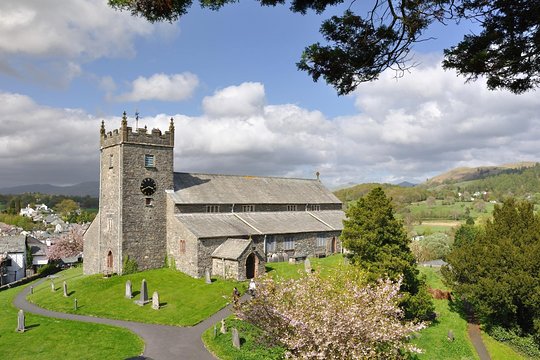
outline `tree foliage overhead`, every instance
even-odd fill
[[[407,318],[417,318],[424,319],[429,318],[433,310],[433,306],[427,295],[425,285],[419,278],[415,258],[409,247],[410,243],[402,222],[394,217],[391,201],[379,186],[365,196],[349,206],[345,213],[347,217],[344,221],[344,227],[341,237],[344,247],[349,251],[348,256],[353,264],[365,271],[370,281],[375,281],[381,278],[388,278],[392,280],[402,279],[401,290],[404,296],[401,305],[405,311]]]
[[[429,27],[433,22],[445,23],[451,21],[471,20],[477,22],[482,29],[479,34],[466,35],[460,43],[445,51],[444,67],[455,69],[469,81],[486,76],[488,89],[507,89],[515,93],[521,93],[536,88],[540,83],[540,0],[371,0],[367,14],[358,14],[356,0],[291,0],[290,11],[304,14],[310,11],[322,13],[329,7],[343,7],[343,16],[333,16],[322,23],[320,30],[325,42],[312,44],[306,47],[297,65],[299,69],[307,72],[315,82],[322,78],[342,95],[353,92],[360,83],[375,80],[386,69],[395,69],[398,76],[414,65],[409,55],[415,44],[429,39]],[[161,21],[176,21],[189,10],[193,0],[108,0],[113,8],[130,11],[134,16],[141,16],[152,22]],[[238,0],[200,0],[200,5],[214,10]],[[285,0],[259,0],[262,6],[273,6],[285,4]]]
[[[497,325],[509,329],[520,329],[521,334],[535,334],[540,342],[540,217],[533,212],[533,205],[528,202],[518,202],[509,198],[500,206],[495,207],[492,221],[488,221],[484,229],[480,231],[473,231],[469,228],[464,229],[462,238],[454,249],[447,257],[448,267],[443,269],[443,273],[455,292],[463,299],[472,305],[477,315],[488,325]]]

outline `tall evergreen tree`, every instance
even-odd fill
[[[415,259],[409,247],[410,242],[401,221],[394,217],[391,201],[380,187],[377,187],[356,202],[350,205],[346,212],[347,218],[344,222],[344,227],[341,237],[344,247],[349,251],[348,256],[353,264],[367,272],[369,280],[374,281],[381,278],[387,278],[394,280],[403,277],[401,288],[403,296],[401,304],[408,318],[427,319],[433,311],[433,305],[427,293],[424,282],[419,278]]]
[[[447,257],[448,267],[443,268],[443,274],[456,293],[472,305],[477,315],[488,325],[499,325],[509,329],[519,328],[523,334],[535,334],[540,339],[540,217],[534,214],[533,204],[524,201],[518,202],[510,198],[500,206],[495,207],[492,221],[488,221],[483,231],[477,231],[473,237],[461,242]]]

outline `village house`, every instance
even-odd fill
[[[318,173],[315,179],[301,179],[255,176],[190,173],[173,171],[174,127],[172,118],[168,130],[164,133],[157,129],[149,131],[145,128],[133,129],[127,126],[127,119],[124,113],[120,129],[106,132],[103,121],[100,133],[100,192],[99,213],[85,234],[83,267],[85,274],[104,273],[122,273],[125,261],[136,262],[139,270],[163,267],[165,259],[175,268],[194,277],[202,277],[208,271],[214,275],[241,280],[256,277],[264,273],[266,262],[328,255],[342,251],[339,240],[344,216],[341,202],[321,183]]]

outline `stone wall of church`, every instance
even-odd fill
[[[218,204],[177,204],[175,208],[176,213],[207,213],[207,205],[218,205]],[[254,204],[254,212],[266,212],[287,211],[287,205],[281,204]],[[219,209],[219,212],[232,213],[230,212],[240,213],[244,212],[241,204],[235,204],[234,206],[231,204],[219,204]],[[320,204],[320,210],[342,210],[342,204]],[[311,204],[297,204],[297,211],[306,211],[306,207],[309,211]],[[314,211],[315,215],[318,212]]]
[[[273,238],[275,242],[272,244],[267,236],[267,249],[266,254],[268,258],[275,254],[287,253],[288,257],[301,256],[311,257],[316,256],[323,255],[327,256],[333,253],[341,253],[341,243],[339,240],[340,231],[334,231],[332,232],[325,232],[309,233],[274,235]],[[286,247],[286,240],[291,238],[294,239],[294,247],[292,248]],[[324,245],[317,244],[317,237],[324,237]],[[334,237],[335,239],[336,247],[332,253],[332,242]]]
[[[212,276],[219,276],[225,279],[234,279],[234,280],[238,279],[239,271],[239,262],[227,259],[218,259],[214,258],[212,261]]]
[[[136,261],[140,270],[152,269],[162,267],[165,261],[167,245],[166,206],[166,191],[173,188],[173,151],[171,147],[123,143],[122,202],[122,231],[123,235],[122,242],[122,255]],[[146,178],[153,178],[157,186],[154,194],[149,196],[143,194],[140,189],[141,181]],[[145,167],[145,155],[154,155],[155,167]]]
[[[228,239],[224,236],[223,238],[203,239],[199,239],[199,245],[198,249],[199,257],[198,269],[199,277],[203,277],[206,268],[212,269],[213,263],[211,255],[217,247]],[[263,236],[253,236],[252,239],[255,246],[255,250],[260,254],[264,254]]]
[[[84,255],[83,270],[84,274],[88,275],[97,273],[99,270],[98,254],[99,246],[99,223],[100,215],[99,212],[93,221],[90,226],[86,231],[84,235],[83,250]]]
[[[173,210],[174,208],[174,204],[170,197],[167,197],[167,255],[169,259],[173,259],[177,270],[179,270],[193,277],[199,277],[197,262],[198,262],[198,240],[184,225],[175,218]]]

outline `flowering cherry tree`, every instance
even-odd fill
[[[368,284],[354,270],[345,268],[323,277],[317,273],[305,275],[296,280],[280,281],[265,276],[257,285],[257,295],[250,301],[243,302],[236,307],[236,313],[238,317],[251,323],[260,328],[273,340],[288,349],[287,358],[298,359],[399,359],[407,351],[419,352],[420,351],[407,343],[408,336],[424,327],[424,323],[403,322],[403,312],[397,305],[401,280],[394,282],[386,280]]]
[[[50,260],[55,260],[67,257],[75,256],[83,251],[83,241],[84,229],[81,225],[73,224],[69,231],[61,234],[58,238],[54,239],[53,238],[54,244],[49,247],[48,251],[48,256]]]

